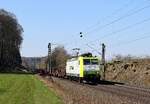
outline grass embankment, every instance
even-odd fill
[[[62,104],[61,99],[55,94],[53,90],[48,89],[41,81],[36,78],[37,77],[33,75],[15,74],[0,74],[0,104]]]

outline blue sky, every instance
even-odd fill
[[[125,55],[129,54],[139,56],[146,55],[150,55],[150,51],[149,44],[150,38],[145,39],[129,43],[128,42],[145,36],[150,36],[150,21],[147,21],[128,29],[111,35],[105,38],[102,37],[113,32],[117,31],[130,25],[133,25],[137,23],[146,19],[150,18],[150,7],[143,10],[133,15],[127,17],[102,29],[96,29],[100,28],[114,20],[122,16],[126,15],[146,6],[150,5],[150,0],[21,0],[0,0],[0,7],[9,11],[13,13],[17,16],[19,22],[25,30],[23,34],[24,40],[21,48],[21,52],[22,56],[45,56],[47,53],[47,44],[50,42],[59,44],[63,44],[70,54],[72,53],[71,49],[77,47],[81,48],[81,53],[89,51],[97,54],[90,48],[86,46],[87,43],[91,46],[97,50],[100,50],[100,43],[105,43],[107,47],[106,49],[107,51],[106,55],[108,59],[115,54],[121,54]],[[81,39],[79,33],[81,30],[84,36]],[[94,31],[92,33],[86,34],[90,31]],[[122,44],[127,42],[128,44]]]

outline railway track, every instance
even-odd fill
[[[142,104],[150,104],[150,89],[147,89],[135,87],[125,85],[113,84],[115,85],[107,84],[101,84],[95,85],[85,84],[81,83],[81,84],[77,82],[64,79],[60,79],[63,80],[68,81],[70,83],[79,84],[77,85],[84,86],[90,88],[94,90],[103,91],[101,92],[109,93],[113,95],[117,95],[119,97],[123,97],[129,99],[130,99],[131,102],[135,102],[135,103],[136,104],[137,104],[136,102],[141,102],[139,103]]]
[[[87,86],[98,90],[104,91],[109,93],[114,94],[118,96],[121,96],[129,99],[134,102],[138,102],[137,101],[142,103],[145,104],[149,104],[150,102],[150,90],[138,89],[139,88],[128,87],[125,85],[126,86],[121,85],[123,86],[113,85],[104,85],[90,86],[89,85]]]

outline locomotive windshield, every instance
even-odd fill
[[[98,65],[98,59],[85,59],[83,60],[84,64],[85,65]]]
[[[84,64],[85,65],[90,65],[90,59],[85,59],[83,60]]]
[[[98,59],[91,59],[91,64],[94,65],[98,65]]]

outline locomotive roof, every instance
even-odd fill
[[[85,59],[98,59],[98,57],[96,56],[89,56],[91,57],[85,56],[79,56],[77,57],[73,57],[68,59],[68,61],[73,61],[77,60],[81,57],[83,57]]]

